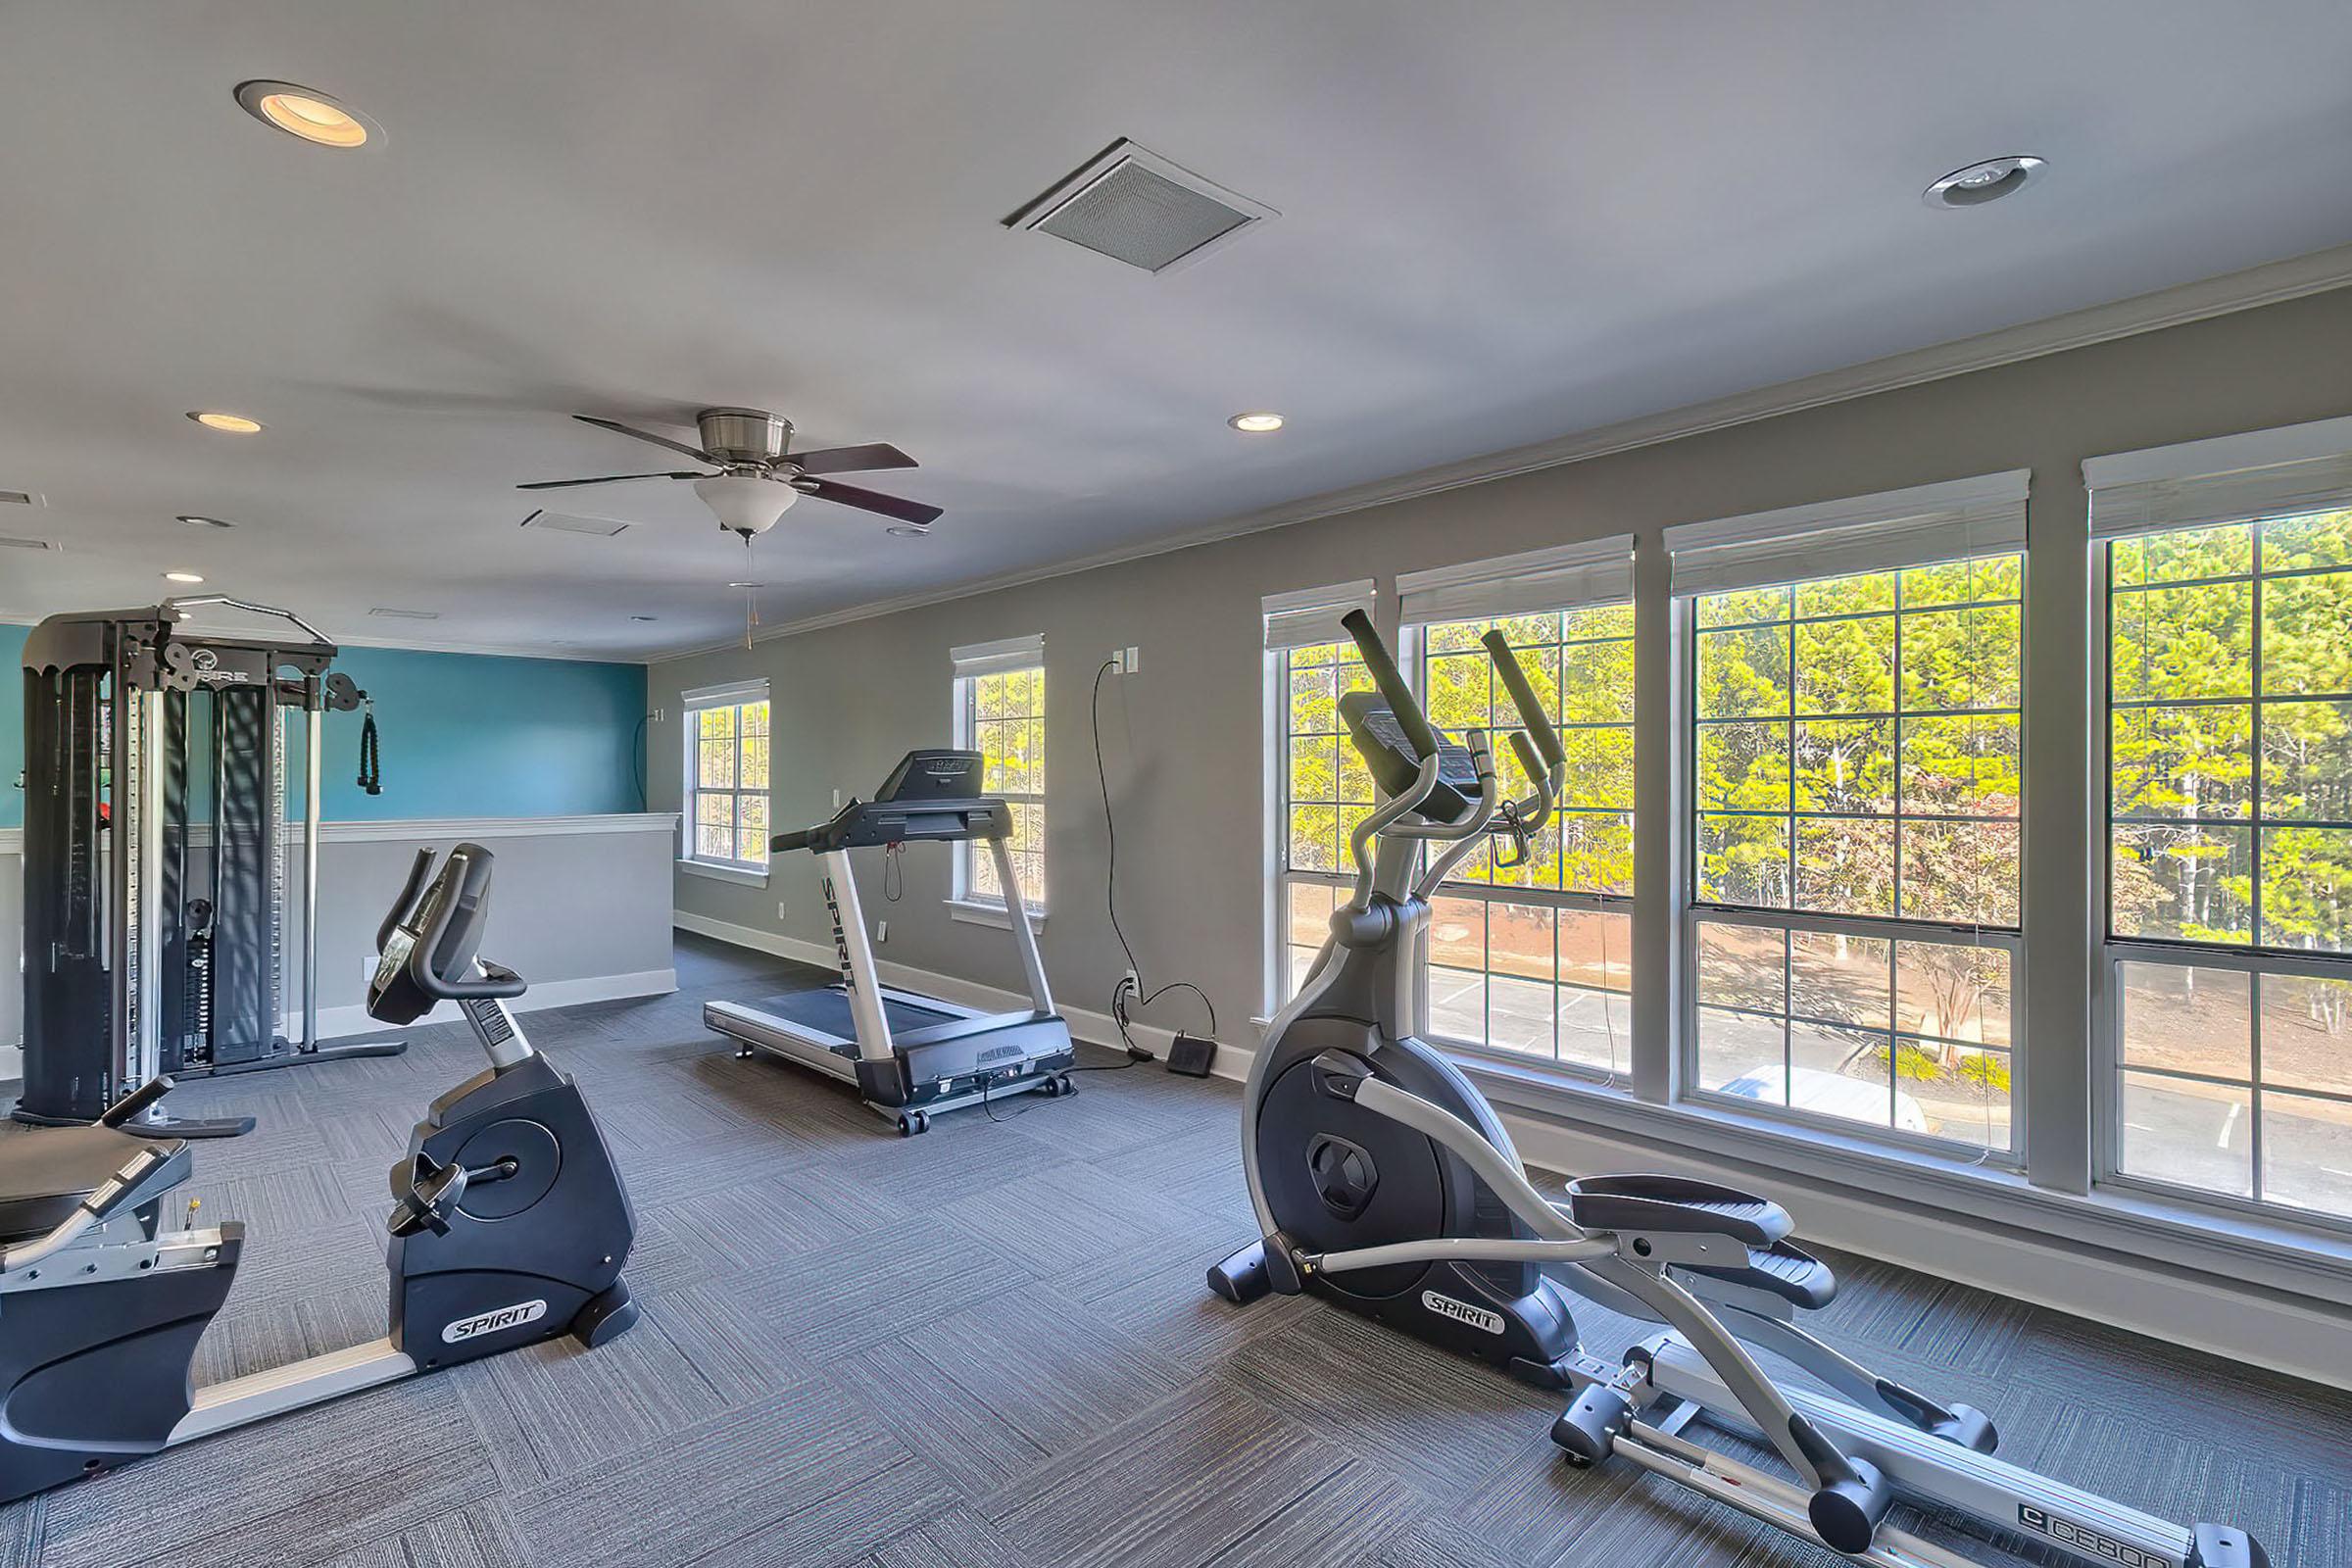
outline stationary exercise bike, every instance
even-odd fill
[[[1522,857],[1550,814],[1566,773],[1561,744],[1503,637],[1484,641],[1526,728],[1510,737],[1534,793],[1504,805],[1486,734],[1470,729],[1460,744],[1432,728],[1367,617],[1358,611],[1345,620],[1379,690],[1343,696],[1339,712],[1384,799],[1351,837],[1358,878],[1307,981],[1271,1024],[1246,1085],[1242,1152],[1262,1238],[1210,1268],[1210,1287],[1234,1302],[1306,1292],[1573,1396],[1551,1433],[1572,1465],[1629,1461],[1798,1537],[1881,1568],[1967,1568],[1972,1560],[1886,1521],[1896,1498],[1948,1511],[2107,1568],[2266,1568],[2264,1548],[2234,1526],[2175,1525],[1992,1457],[1998,1436],[1981,1410],[1937,1400],[1862,1366],[1809,1334],[1797,1318],[1834,1298],[1832,1270],[1789,1241],[1791,1218],[1771,1200],[1706,1181],[1643,1174],[1579,1178],[1554,1201],[1531,1184],[1494,1111],[1465,1074],[1424,1040],[1429,901],[1457,863],[1486,842]],[[1566,1292],[1663,1328],[1612,1364],[1580,1348]],[[1797,1480],[1736,1459],[1684,1435],[1696,1418],[1763,1438]],[[1756,1362],[1763,1349],[1810,1373],[1845,1397],[1780,1385]],[[1423,845],[1444,846],[1421,870]]]
[[[599,1129],[575,1084],[530,1045],[505,1004],[526,990],[520,975],[477,957],[494,860],[479,845],[460,844],[435,878],[433,852],[423,850],[378,934],[379,955],[367,1007],[380,1022],[410,1024],[441,1001],[457,1002],[490,1058],[490,1066],[435,1101],[391,1174],[389,1332],[382,1339],[199,1390],[192,1388],[191,1356],[228,1293],[244,1245],[244,1225],[164,1230],[167,1196],[191,1173],[186,1141],[140,1134],[137,1119],[172,1088],[169,1078],[150,1080],[87,1126],[24,1131],[0,1139],[0,1502],[187,1442],[345,1394],[568,1333],[582,1346],[600,1346],[631,1326],[638,1311],[619,1276],[634,1237],[634,1214]]]

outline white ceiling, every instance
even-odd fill
[[[0,28],[0,487],[42,492],[46,510],[0,509],[0,533],[57,538],[61,554],[0,551],[0,615],[154,600],[174,566],[357,637],[634,655],[721,640],[740,624],[741,553],[680,483],[571,492],[565,505],[637,523],[614,541],[525,531],[519,481],[661,466],[660,452],[565,419],[575,410],[672,429],[707,403],[771,407],[799,423],[801,446],[893,440],[924,466],[868,481],[949,509],[930,540],[889,539],[876,519],[805,501],[759,547],[771,623],[1107,552],[1286,501],[2352,241],[2352,8],[2334,0],[1782,4],[1144,0],[863,0],[854,5],[622,0],[17,0]],[[1279,211],[1281,218],[1192,268],[1154,277],[998,220],[1122,134]],[[358,154],[315,150],[249,120],[231,90],[254,75],[310,83],[370,114],[388,134]],[[1928,211],[1917,192],[1950,168],[2010,151],[2049,158],[2045,183],[1977,213]],[[256,438],[209,435],[180,415],[213,406],[268,421]],[[1280,436],[1237,436],[1224,417],[1261,407],[1291,416]],[[376,605],[440,611],[431,626],[369,619]],[[239,520],[226,535],[173,523],[183,511]]]

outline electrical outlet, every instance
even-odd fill
[[[1140,977],[1136,968],[1130,967],[1124,973],[1122,984],[1122,989],[1128,993],[1140,995],[1141,991]]]
[[[889,922],[885,919],[877,923],[876,941],[877,945],[886,943],[888,939]]]
[[[779,922],[788,918],[788,904],[783,901],[778,901],[776,912]]]
[[[1132,674],[1140,672],[1140,646],[1130,645],[1125,651],[1125,673]]]
[[[837,787],[831,791],[832,808],[836,810],[840,808],[842,802],[841,790]]]
[[[1123,649],[1114,646],[1107,662],[1110,673],[1115,674],[1123,673],[1125,668],[1125,658]]]

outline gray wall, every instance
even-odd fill
[[[2093,455],[2352,412],[2352,291],[2338,291],[1513,478],[654,666],[648,702],[664,713],[649,741],[654,808],[679,807],[680,690],[747,674],[770,677],[775,708],[774,820],[795,825],[827,815],[834,791],[869,793],[905,749],[950,741],[949,648],[1043,631],[1049,675],[1049,919],[1040,948],[1064,1004],[1101,1008],[1125,963],[1102,916],[1105,847],[1086,700],[1093,673],[1114,645],[1141,645],[1142,673],[1105,678],[1104,740],[1120,829],[1121,914],[1150,979],[1193,978],[1213,994],[1229,1038],[1251,1038],[1235,1026],[1261,1008],[1262,689],[1257,602],[1268,592],[1411,570],[1622,530],[1641,536],[1645,587],[1661,583],[1657,530],[1669,524],[2020,467],[2033,468],[2028,785],[2032,812],[2027,922],[2030,932],[2078,933],[2085,922],[2087,551],[2080,461]],[[861,896],[891,923],[884,958],[1013,989],[1018,968],[1003,933],[950,920],[946,850],[911,849],[904,900],[881,905],[877,862],[862,866]],[[823,944],[828,934],[809,857],[781,860],[764,890],[679,876],[676,906],[692,914]],[[1641,849],[1648,911],[1636,938],[1644,997],[1637,1027],[1665,1028],[1665,811],[1647,811]],[[2028,965],[2027,1021],[2035,1047],[2082,1034],[2086,980],[2073,961]],[[1653,614],[1642,626],[1644,700],[1664,697],[1665,624]],[[2033,1136],[2082,1139],[2083,1118],[2042,1116]],[[1663,760],[1645,749],[1642,800],[1663,799]],[[1161,1022],[1183,1023],[1175,997]]]
[[[378,1027],[365,1016],[366,978],[372,966],[375,931],[420,845],[443,851],[466,838],[478,838],[496,857],[497,868],[484,952],[532,982],[523,1008],[674,990],[667,894],[675,841],[674,822],[662,814],[622,816],[418,821],[328,824],[321,844],[318,944],[321,1033],[330,1037]],[[14,830],[0,835],[0,953],[22,952],[22,876]],[[22,976],[14,964],[0,981],[0,1081],[21,1077]],[[289,884],[302,885],[299,845],[289,854]],[[288,975],[288,1003],[299,1004],[298,976]]]

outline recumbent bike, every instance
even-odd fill
[[[1886,1521],[1898,1496],[2107,1568],[2267,1568],[2262,1545],[2234,1526],[2173,1524],[1995,1458],[1994,1424],[1967,1404],[1945,1404],[1861,1365],[1806,1332],[1797,1315],[1832,1301],[1832,1270],[1788,1240],[1792,1220],[1777,1202],[1716,1183],[1657,1174],[1576,1179],[1557,1202],[1532,1185],[1493,1106],[1452,1061],[1426,1043],[1429,901],[1459,861],[1500,835],[1522,856],[1549,816],[1566,775],[1561,744],[1504,638],[1491,631],[1484,642],[1525,726],[1509,738],[1534,788],[1529,799],[1502,804],[1488,737],[1471,729],[1460,744],[1432,728],[1366,615],[1345,618],[1379,690],[1343,696],[1339,711],[1384,799],[1351,835],[1357,879],[1304,986],[1272,1022],[1244,1091],[1243,1160],[1262,1238],[1210,1268],[1210,1287],[1236,1303],[1304,1291],[1574,1397],[1551,1432],[1572,1465],[1626,1460],[1798,1537],[1880,1568],[1967,1568],[1972,1559]],[[1581,1349],[1564,1288],[1632,1318],[1664,1326],[1614,1365]],[[1684,1434],[1696,1418],[1761,1436],[1797,1480],[1740,1461]],[[1845,1396],[1834,1398],[1773,1381],[1751,1350],[1783,1357]],[[1423,845],[1443,846],[1422,870]]]
[[[141,1135],[137,1118],[172,1089],[168,1076],[148,1081],[84,1127],[27,1130],[0,1140],[0,1502],[14,1499],[189,1441],[397,1379],[568,1334],[584,1347],[600,1346],[633,1325],[638,1311],[620,1275],[636,1231],[633,1210],[598,1126],[575,1083],[532,1047],[505,1004],[526,990],[520,975],[476,956],[494,867],[489,850],[461,843],[434,878],[434,852],[423,849],[382,927],[367,1008],[385,1024],[411,1024],[444,1000],[458,1004],[491,1064],[433,1102],[391,1174],[389,1332],[376,1341],[195,1390],[190,1361],[228,1294],[245,1243],[242,1223],[165,1230],[162,1208],[192,1168],[186,1140]]]

